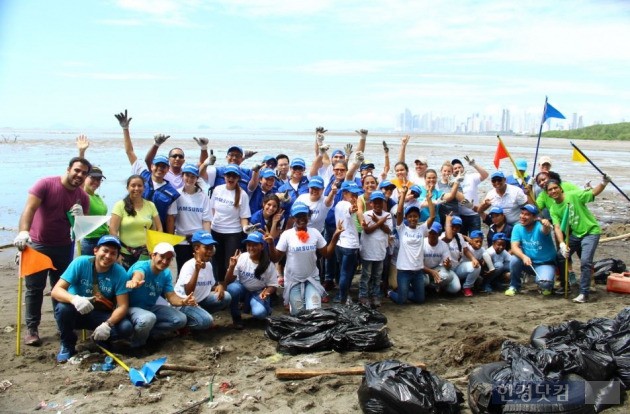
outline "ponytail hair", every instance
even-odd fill
[[[127,194],[127,196],[123,199],[124,205],[124,209],[127,214],[133,217],[135,217],[137,213],[131,200],[129,194]],[[134,179],[140,179],[144,184],[144,180],[141,175],[134,174],[129,177],[126,182],[126,188],[128,188],[130,184],[130,182]]]
[[[235,190],[234,205],[235,208],[239,208],[240,206],[241,192],[242,190],[238,182],[237,183]]]
[[[262,274],[266,271],[271,264],[269,253],[267,248],[262,248],[261,253],[259,258],[259,262],[255,270],[254,276],[258,279],[261,279]]]

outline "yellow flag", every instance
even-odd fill
[[[147,249],[150,254],[156,245],[161,242],[165,242],[174,246],[185,240],[184,236],[170,234],[147,229]]]
[[[574,148],[572,156],[572,161],[579,162],[583,163],[587,161],[585,157],[576,149]]]

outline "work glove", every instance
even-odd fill
[[[564,258],[568,258],[569,256],[569,249],[565,243],[563,242],[561,242],[559,246],[560,252],[561,254]]]
[[[129,129],[129,124],[132,119],[133,118],[128,118],[127,111],[126,109],[123,114],[122,112],[114,115],[123,129]]]
[[[356,164],[362,164],[365,158],[362,151],[356,151],[354,159]]]
[[[368,134],[368,130],[366,129],[361,129],[359,130],[355,130],[356,133],[359,134],[362,140],[365,140]]]
[[[28,231],[20,231],[17,236],[14,240],[13,243],[16,248],[21,251],[25,248],[27,244],[31,241],[30,236]]]
[[[89,300],[93,298],[88,298],[76,295],[72,298],[71,302],[73,306],[74,305],[76,309],[80,314],[84,315],[92,311],[94,308],[93,304]]]
[[[70,212],[72,216],[82,216],[84,215],[83,210],[83,206],[82,208],[81,204],[76,203],[70,208]]]
[[[527,184],[529,187],[533,187],[535,183],[535,181],[534,177],[530,177],[527,183]]]
[[[472,167],[474,167],[476,164],[474,158],[470,157],[469,155],[465,155],[464,158],[465,161]]]
[[[287,202],[290,200],[289,191],[290,190],[287,190],[283,193],[282,193],[278,196],[281,202]]]
[[[104,341],[108,339],[109,339],[111,332],[111,328],[107,322],[103,322],[93,331],[93,335],[92,336],[94,340],[99,341]]]
[[[254,164],[252,168],[252,171],[257,172],[262,168],[263,164],[262,164],[256,163],[258,164]]]
[[[259,224],[250,224],[248,225],[243,227],[244,234],[245,233],[249,235],[250,234],[258,232]]]
[[[353,151],[353,145],[349,143],[345,145],[345,154],[348,159],[349,157]]]
[[[206,164],[209,165],[214,165],[216,162],[217,158],[214,154],[212,149],[210,150],[210,154],[208,157],[205,161]]]
[[[157,134],[155,135],[154,136],[154,141],[155,145],[159,147],[162,143],[163,144],[170,136],[171,135]]]
[[[253,156],[259,152],[257,151],[246,150],[244,153],[244,160],[251,158]]]
[[[316,138],[318,146],[322,146],[325,138],[324,133],[326,133],[328,131],[321,126],[316,128]]]
[[[383,149],[386,154],[390,153],[389,152],[389,148],[386,142],[386,141],[383,140],[382,143],[383,145]]]
[[[319,145],[319,152],[322,156],[323,155],[330,149],[330,145]]]
[[[193,138],[199,146],[201,150],[207,150],[208,142],[209,144],[209,139],[204,137],[198,137],[200,138],[194,137]]]
[[[604,174],[602,178],[603,178],[602,184],[606,185],[612,181],[612,179],[608,174]]]

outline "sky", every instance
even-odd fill
[[[474,112],[499,118],[503,107],[515,113],[541,113],[545,98],[568,117],[574,112],[584,117],[585,124],[630,121],[630,23],[630,1],[587,0],[519,1],[447,0],[314,0],[90,0],[0,0],[0,128],[116,128],[114,114],[128,108],[136,128],[276,128],[288,130],[310,130],[319,125],[339,130],[394,128],[397,115],[407,107],[414,113],[432,112],[433,116],[454,116],[463,121]]]

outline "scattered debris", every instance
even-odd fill
[[[9,380],[3,380],[1,381],[0,382],[0,392],[4,392],[5,391],[13,385]]]

